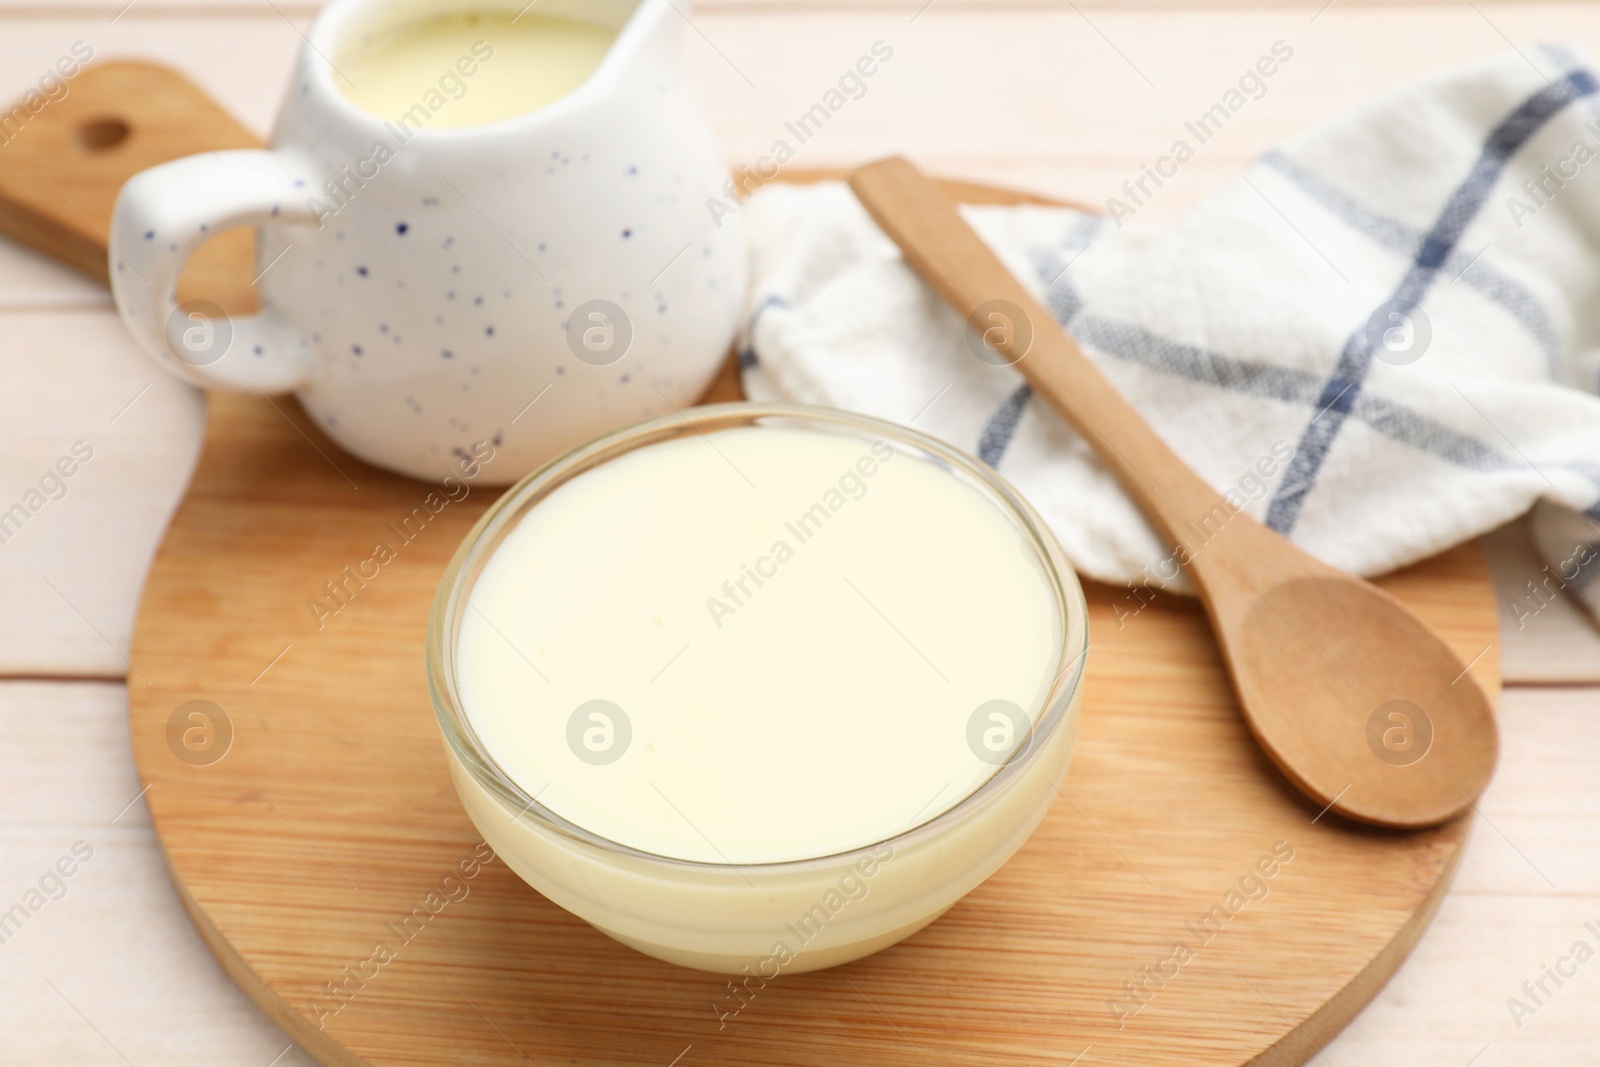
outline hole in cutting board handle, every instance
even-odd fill
[[[120,118],[110,117],[102,117],[87,121],[79,126],[77,133],[80,144],[87,150],[93,152],[102,152],[113,148],[126,141],[131,131],[128,123]]]

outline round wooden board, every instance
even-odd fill
[[[326,1064],[793,1065],[1124,1065],[1176,1067],[1301,1064],[1350,1019],[1398,966],[1434,913],[1460,857],[1466,823],[1414,835],[1367,831],[1318,814],[1262,757],[1244,727],[1203,614],[1193,601],[1164,596],[1140,610],[1125,590],[1089,586],[1092,640],[1080,740],[1062,797],[1017,857],[931,927],[890,950],[840,969],[780,978],[736,996],[724,979],[664,964],[619,945],[542,898],[498,862],[472,866],[480,840],[455,797],[425,685],[422,641],[429,602],[448,557],[496,491],[479,488],[401,535],[399,527],[435,488],[369,468],[337,450],[290,401],[213,395],[204,455],[150,573],[137,620],[129,687],[134,754],[175,884],[195,923],[232,978],[297,1042]],[[1486,565],[1476,546],[1466,546],[1381,582],[1442,632],[1490,692],[1498,689],[1495,606]],[[170,739],[194,700],[215,704],[232,739],[223,757],[203,766]],[[308,607],[384,541],[397,556],[321,622]],[[1263,858],[1293,851],[1292,859],[1232,898]],[[738,395],[730,370],[712,395]]]

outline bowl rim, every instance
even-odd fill
[[[514,823],[532,817],[534,826],[589,848],[663,868],[732,874],[747,879],[750,873],[782,874],[852,863],[941,834],[1002,795],[1051,747],[1047,742],[1076,719],[1071,713],[1083,678],[1089,646],[1087,604],[1076,574],[1043,519],[1003,477],[978,459],[918,430],[879,418],[822,406],[739,401],[691,407],[620,429],[560,454],[509,487],[466,534],[440,577],[427,622],[425,655],[428,687],[437,720],[451,753],[477,784],[507,808]],[[821,856],[743,863],[692,860],[655,853],[606,838],[542,805],[502,769],[478,737],[460,699],[454,672],[459,621],[469,603],[472,584],[502,539],[531,507],[564,483],[624,453],[679,437],[733,427],[797,422],[880,440],[918,452],[982,490],[1021,530],[1049,580],[1059,613],[1061,638],[1054,665],[1055,677],[1041,700],[1026,740],[971,792],[938,813],[882,840]]]

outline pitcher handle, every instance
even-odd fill
[[[122,187],[114,207],[110,238],[110,273],[114,299],[122,320],[141,346],[169,371],[197,386],[278,394],[295,390],[311,381],[316,366],[310,343],[282,314],[268,306],[248,316],[230,316],[201,300],[178,305],[175,286],[188,257],[210,237],[233,227],[268,223],[317,224],[306,202],[316,179],[307,165],[288,154],[270,150],[228,150],[181,158],[139,173]]]

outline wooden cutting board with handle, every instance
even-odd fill
[[[234,980],[301,1045],[327,1064],[678,1064],[1098,1065],[1264,1067],[1307,1062],[1374,995],[1427,927],[1462,853],[1466,823],[1409,835],[1362,830],[1312,809],[1274,770],[1244,728],[1204,616],[1193,602],[1089,585],[1092,640],[1080,741],[1063,795],[1033,838],[1008,865],[930,928],[888,951],[844,967],[745,987],[655,961],[616,944],[549,903],[484,854],[449,782],[423,679],[422,640],[428,604],[448,556],[492,495],[481,491],[444,509],[330,620],[305,605],[419,505],[429,488],[344,457],[289,400],[215,395],[200,464],[153,565],[139,610],[129,686],[134,755],[177,891],[201,933]],[[112,63],[84,71],[67,99],[43,109],[0,154],[0,229],[104,279],[106,227],[117,187],[136,170],[191,151],[255,145],[252,136],[179,75],[143,64]],[[1444,634],[1489,692],[1497,692],[1496,611],[1486,566],[1476,546],[1465,546],[1380,582]],[[249,309],[253,255],[247,235],[223,235],[198,257],[187,284],[226,308]],[[987,187],[945,183],[968,203],[1037,200]],[[739,396],[731,364],[711,395]]]
[[[111,62],[88,67],[68,82],[68,95],[31,113],[24,101],[6,114],[30,116],[0,149],[0,231],[108,283],[107,235],[116,194],[129,176],[163,162],[204,151],[261,147],[260,140],[187,79],[168,68],[140,62]],[[253,230],[236,230],[213,239],[192,258],[180,286],[180,300],[203,293],[229,313],[248,313],[256,309],[252,283],[255,244]]]

